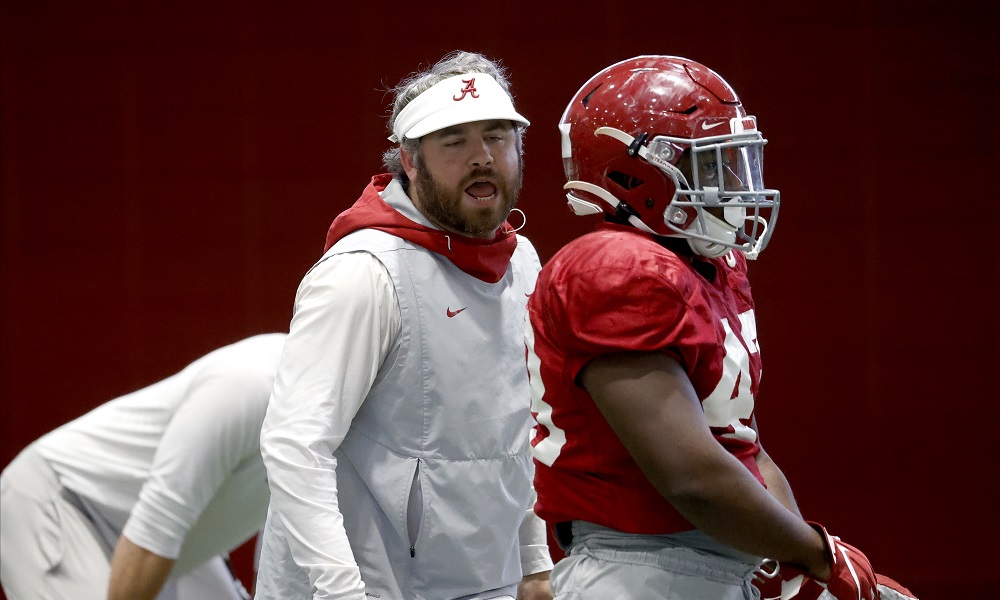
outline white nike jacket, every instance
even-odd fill
[[[520,237],[506,274],[494,285],[471,277],[439,255],[386,233],[368,229],[349,234],[329,250],[323,260],[361,252],[376,258],[389,274],[399,307],[399,334],[368,382],[350,381],[343,386],[372,386],[356,409],[337,407],[316,418],[316,431],[302,425],[303,414],[293,414],[294,402],[282,402],[281,366],[261,443],[272,489],[272,503],[265,531],[257,589],[257,598],[376,598],[397,600],[514,597],[522,574],[551,569],[542,525],[532,513],[532,463],[529,444],[531,417],[523,333],[527,297],[532,291],[540,264],[531,242]],[[345,433],[326,440],[321,418],[340,420]],[[281,434],[281,419],[299,421],[297,440]],[[345,534],[351,553],[338,546],[338,536]],[[380,317],[349,312],[343,319]],[[377,279],[354,283],[359,286],[379,286]],[[330,365],[350,378],[346,366]]]

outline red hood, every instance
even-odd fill
[[[328,230],[324,251],[329,249],[338,241],[352,232],[363,229],[373,229],[385,232],[418,245],[443,256],[466,273],[488,283],[497,283],[504,275],[516,246],[516,236],[512,227],[505,221],[492,240],[483,240],[427,227],[411,220],[387,204],[379,194],[392,180],[392,174],[375,175],[354,205],[337,216]]]

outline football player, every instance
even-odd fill
[[[567,244],[543,269],[529,304],[529,364],[537,426],[532,444],[536,461],[537,513],[553,525],[567,554],[552,571],[551,582],[556,598],[705,598],[728,599],[757,597],[753,578],[764,557],[803,574],[838,600],[879,599],[874,571],[863,553],[801,517],[786,478],[760,445],[753,411],[762,367],[746,264],[765,249],[778,218],[779,192],[763,186],[761,152],[766,140],[730,85],[706,66],[678,56],[641,56],[609,66],[588,80],[568,104],[560,124],[568,203],[576,214],[604,214],[598,229]]]

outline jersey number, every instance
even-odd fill
[[[746,346],[732,330],[727,319],[723,318],[721,322],[725,332],[725,353],[722,376],[716,387],[702,403],[709,426],[713,428],[732,429],[734,431],[723,436],[752,442],[756,440],[756,433],[744,421],[748,422],[754,410],[754,399],[751,386],[752,380],[750,369],[750,354],[759,352],[754,313],[752,309],[739,315],[742,335]]]
[[[527,363],[531,392],[531,410],[537,422],[532,442],[534,457],[546,466],[551,466],[558,457],[566,441],[566,433],[552,422],[552,407],[543,400],[545,390],[540,373],[540,360],[534,349],[534,334],[530,319],[526,319],[525,328],[525,337],[527,349]]]
[[[722,377],[716,387],[702,403],[709,426],[715,428],[733,428],[733,432],[723,435],[752,442],[756,440],[756,432],[742,421],[749,421],[754,409],[754,399],[751,386],[750,354],[759,352],[754,314],[752,309],[739,315],[743,337],[748,348],[732,330],[727,319],[720,320],[725,332],[725,354]],[[566,442],[566,434],[552,421],[552,407],[543,400],[545,391],[540,372],[540,361],[534,349],[534,332],[528,319],[525,326],[527,351],[527,364],[532,395],[531,410],[542,430],[536,430],[533,441],[533,456],[546,466],[552,466]]]

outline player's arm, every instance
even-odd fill
[[[161,590],[174,564],[174,560],[162,557],[133,543],[124,535],[119,538],[112,556],[108,595],[108,600],[153,600]]]
[[[700,402],[686,374],[677,361],[662,353],[620,353],[601,356],[590,361],[581,371],[579,380],[590,394],[606,419],[654,487],[689,521],[714,539],[747,553],[801,565],[821,580],[828,578],[831,571],[824,553],[824,542],[818,532],[774,498],[738,460],[723,449],[712,436]]]
[[[794,498],[791,487],[783,473],[777,465],[770,457],[761,444],[759,453],[756,458],[757,465],[770,493],[786,508],[802,518],[801,513]],[[757,432],[756,417],[751,426]],[[758,443],[760,438],[758,430]]]

